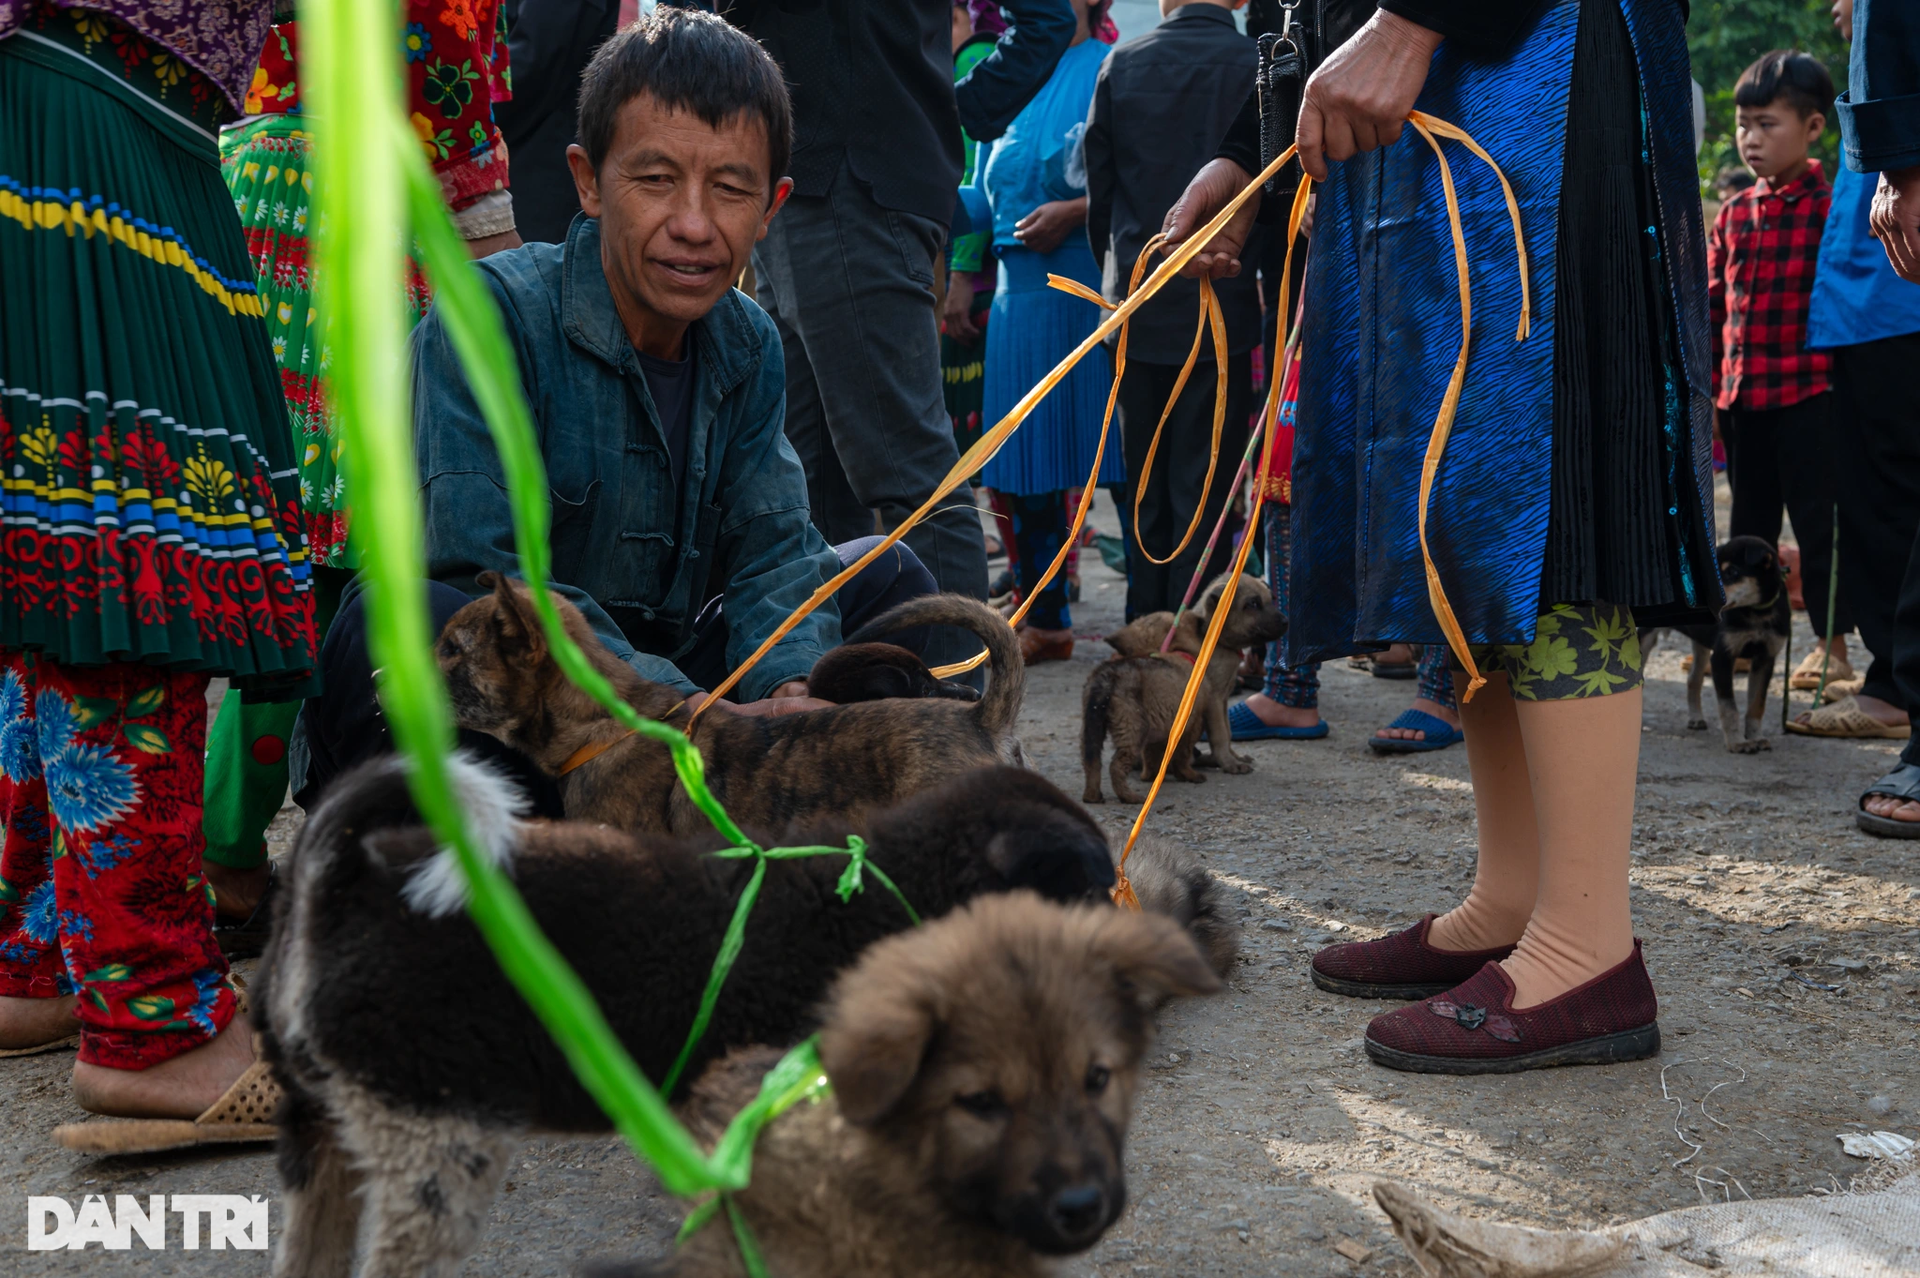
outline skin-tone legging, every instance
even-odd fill
[[[1628,897],[1631,832],[1641,726],[1641,689],[1571,700],[1531,701],[1512,698],[1506,673],[1499,673],[1460,709],[1475,796],[1480,846],[1474,884],[1465,902],[1435,921],[1428,939],[1443,950],[1471,951],[1518,942],[1518,949],[1501,964],[1516,988],[1514,1007],[1522,1010],[1550,1000],[1611,968],[1631,955],[1633,939]]]

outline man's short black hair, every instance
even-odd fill
[[[688,111],[716,129],[743,114],[760,119],[765,125],[769,143],[770,179],[774,184],[787,174],[792,142],[791,101],[778,65],[754,39],[710,13],[664,6],[614,34],[600,46],[583,73],[578,102],[579,138],[596,173],[614,144],[618,111],[630,100],[646,92],[668,109]]]
[[[1751,108],[1763,107],[1783,98],[1804,120],[1817,113],[1831,119],[1834,90],[1831,76],[1823,64],[1808,54],[1793,50],[1774,50],[1763,55],[1744,71],[1735,87],[1734,98],[1737,106]]]

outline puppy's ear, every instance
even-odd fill
[[[910,975],[896,972],[890,980],[873,970],[871,962],[857,967],[858,983],[850,985],[844,977],[819,1037],[819,1054],[843,1117],[857,1126],[872,1126],[885,1117],[904,1097],[918,1073],[935,1028],[931,1004],[920,996]]]
[[[1222,981],[1183,927],[1166,916],[1122,910],[1101,931],[1094,945],[1097,955],[1106,960],[1147,1006],[1154,1006],[1170,997],[1212,994],[1224,987]]]
[[[529,667],[543,662],[547,655],[546,640],[530,600],[524,592],[527,588],[516,580],[494,572],[491,584],[496,605],[493,621],[501,653]]]
[[[859,680],[862,700],[870,700],[919,697],[923,694],[909,671],[893,665],[874,665],[862,672]]]
[[[1011,888],[1029,888],[1047,899],[1062,902],[1083,901],[1113,886],[1116,881],[1112,855],[1103,838],[1090,829],[1064,828],[1059,821],[1039,820],[997,833],[987,846],[986,860]]]

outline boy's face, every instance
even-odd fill
[[[766,128],[759,117],[743,111],[716,128],[689,112],[668,109],[644,92],[626,102],[617,114],[614,141],[596,174],[582,146],[569,147],[568,157],[583,212],[599,219],[602,261],[619,314],[637,348],[661,358],[678,358],[686,326],[708,313],[737,279],[791,188],[791,180],[771,176]]]
[[[1795,176],[1807,160],[1810,148],[1823,132],[1825,119],[1819,112],[1803,117],[1784,97],[1762,106],[1737,108],[1736,142],[1743,162],[1759,178],[1772,179],[1784,175]]]

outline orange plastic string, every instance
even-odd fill
[[[1421,472],[1418,513],[1418,532],[1430,603],[1443,632],[1470,681],[1460,697],[1464,705],[1487,681],[1478,667],[1444,589],[1429,545],[1427,528],[1431,493],[1456,415],[1469,356],[1471,325],[1471,296],[1466,249],[1455,186],[1449,164],[1436,137],[1436,131],[1460,141],[1492,167],[1502,183],[1514,229],[1522,286],[1521,316],[1515,340],[1523,340],[1530,330],[1530,297],[1526,256],[1517,207],[1511,188],[1500,169],[1465,132],[1414,111],[1408,121],[1432,149],[1438,161],[1453,244],[1461,312],[1461,337],[1455,364],[1432,429]]]
[[[1044,397],[1054,389],[1070,370],[1174,277],[1217,236],[1261,186],[1295,156],[1295,148],[1289,147],[1211,220],[1174,251],[1152,272],[1143,286],[1115,308],[1096,328],[972,447],[948,473],[922,505],[864,555],[823,584],[785,620],[717,687],[694,713],[689,725],[730,691],[784,637],[847,582],[894,545],[992,457]]]
[[[1111,893],[1115,903],[1139,911],[1139,900],[1126,872],[1126,863],[1150,813],[1190,717],[1253,544],[1273,459],[1271,447],[1263,447],[1242,541],[1220,599],[1211,611],[1199,654],[1195,658],[1149,793],[1138,811],[1116,869],[1117,882]],[[1288,247],[1282,277],[1282,291],[1276,311],[1276,349],[1285,349],[1288,343],[1285,281],[1290,275],[1292,253],[1305,212],[1312,181],[1303,174],[1288,222]],[[1282,378],[1270,371],[1268,392],[1258,431],[1269,440],[1279,414]],[[1215,751],[1229,750],[1229,742],[1212,742]]]

